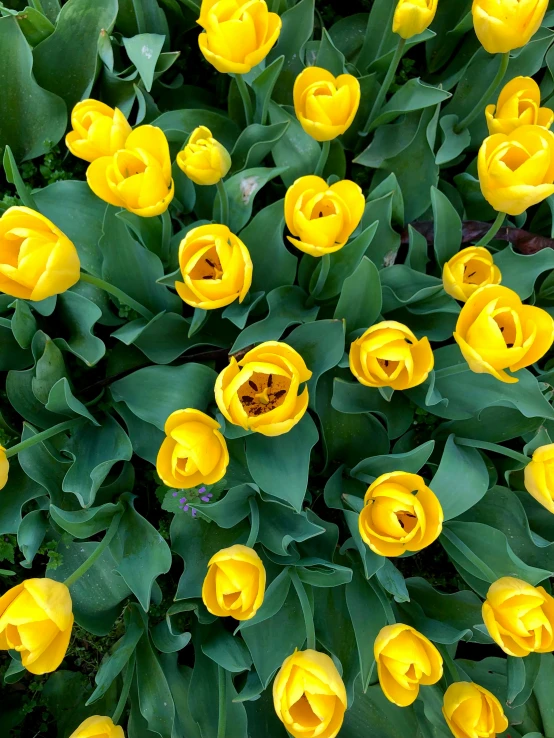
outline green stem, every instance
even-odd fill
[[[475,245],[483,247],[489,244],[494,238],[503,224],[507,213],[502,212],[498,212],[497,216],[493,224],[489,230],[480,241]]]
[[[312,611],[305,588],[299,578],[297,572],[292,569],[290,571],[290,578],[296,590],[302,609],[305,623],[306,635],[306,648],[309,649],[315,650],[316,646],[315,630]]]
[[[243,104],[245,116],[247,126],[251,125],[253,121],[253,110],[252,103],[248,89],[242,75],[236,73],[234,76]]]
[[[217,190],[219,195],[220,207],[220,224],[228,226],[229,224],[229,204],[228,195],[226,189],[222,180],[217,181]]]
[[[128,663],[124,679],[122,690],[115,710],[112,717],[112,722],[117,725],[121,717],[127,701],[135,668],[135,653],[133,652]]]
[[[396,72],[404,51],[406,40],[400,37],[398,43],[396,50],[378,94],[375,100],[365,125],[359,135],[364,136],[368,134],[372,124],[378,115],[383,105],[385,98],[395,76]]]
[[[253,548],[257,540],[259,529],[260,519],[259,514],[259,510],[255,496],[249,497],[251,528],[250,533],[247,541],[246,546],[250,548]]]
[[[454,131],[458,134],[470,126],[477,116],[483,113],[484,107],[487,102],[498,86],[502,81],[506,73],[509,62],[509,56],[510,52],[505,52],[502,57],[499,69],[493,81],[470,113],[459,123],[455,126]]]
[[[93,552],[83,563],[80,567],[76,570],[65,580],[64,584],[68,587],[72,585],[93,566],[97,559],[101,556],[116,534],[118,529],[121,518],[124,513],[119,513],[114,516],[104,537]]]
[[[226,733],[227,711],[226,686],[226,671],[218,664],[218,686],[219,698],[218,719],[217,738],[225,738]]]
[[[92,276],[92,275],[81,272],[80,281],[93,285],[116,297],[121,302],[134,310],[148,320],[151,320],[154,316],[152,312],[118,288],[102,279]]]
[[[330,269],[330,254],[325,254],[321,257],[321,264],[320,271],[318,276],[317,281],[311,293],[311,297],[315,300],[323,289],[329,273]]]
[[[509,448],[504,447],[498,444],[478,440],[456,437],[455,441],[457,445],[475,448],[494,452],[511,458],[525,465],[525,466],[530,463],[531,459],[523,454],[520,453]]]
[[[27,439],[7,449],[5,453],[6,458],[10,458],[32,446],[64,431],[72,428],[85,422],[85,418],[81,417],[62,422]]]
[[[314,172],[315,176],[321,177],[327,161],[330,150],[330,141],[324,141],[322,144],[320,155]]]

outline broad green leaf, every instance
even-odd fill
[[[288,168],[282,174],[283,183],[288,187],[298,178],[313,173],[320,155],[320,145],[304,131],[296,118],[283,107],[272,101],[269,104],[269,116],[272,124],[278,124],[289,123],[285,133],[272,149],[271,154],[276,166]],[[308,4],[313,5],[313,0],[302,0],[292,10]],[[284,67],[281,77],[287,78],[288,72]],[[290,88],[292,92],[292,79]]]
[[[345,60],[344,56],[335,45],[326,29],[322,30],[322,38],[319,46],[315,63],[316,66],[326,69],[336,77],[344,73],[344,68]]]
[[[149,640],[147,632],[144,632],[136,647],[136,683],[141,714],[147,722],[149,730],[163,738],[171,738],[175,714],[175,708],[173,700],[168,684],[157,657]]]
[[[32,510],[23,519],[18,529],[17,536],[17,540],[18,546],[24,558],[20,565],[26,569],[31,568],[33,560],[41,545],[48,527],[48,521],[44,510]]]
[[[413,270],[425,273],[426,266],[429,260],[428,255],[428,246],[426,237],[420,233],[410,225],[408,226],[409,238],[409,249],[406,261],[406,265]]]
[[[166,616],[166,619],[157,624],[150,632],[153,643],[157,650],[163,653],[173,653],[181,650],[187,646],[191,638],[190,632],[177,633],[173,632],[170,616]]]
[[[58,414],[67,416],[73,418],[77,415],[85,418],[95,425],[99,425],[98,421],[90,414],[85,405],[78,400],[73,394],[69,385],[67,378],[63,377],[53,386],[49,393],[46,409]]]
[[[291,583],[291,581],[288,570],[284,569],[267,587],[262,605],[253,618],[240,622],[235,632],[248,628],[264,621],[278,613],[287,598]]]
[[[533,691],[537,701],[543,728],[545,736],[554,735],[554,703],[552,699],[551,687],[554,676],[554,656],[550,653],[545,653],[540,656],[541,662],[538,676],[535,683]]]
[[[198,725],[193,719],[188,704],[188,699],[192,674],[192,669],[185,665],[181,665],[177,663],[178,653],[167,654],[161,653],[158,658],[163,670],[172,694],[175,706],[175,722],[174,727],[177,735],[185,735],[189,738],[201,738]]]
[[[302,0],[286,10],[281,16],[282,26],[278,41],[274,48],[270,51],[267,60],[270,64],[281,55],[285,56],[283,66],[273,97],[278,103],[292,104],[292,90],[294,81],[303,68],[302,57],[303,46],[312,36],[314,20],[314,0]]]
[[[147,91],[150,92],[154,77],[154,73],[158,59],[164,44],[165,36],[152,33],[142,33],[130,38],[123,38],[123,44],[129,58],[137,69]]]
[[[467,127],[459,133],[456,131],[456,127],[459,122],[458,115],[447,115],[440,118],[439,124],[442,132],[442,142],[435,159],[437,165],[441,166],[454,160],[470,146],[471,139],[471,135]]]
[[[435,445],[435,441],[431,440],[407,452],[382,456],[374,456],[364,459],[351,470],[352,476],[366,475],[375,478],[383,474],[395,471],[403,471],[409,473],[417,474],[426,463],[431,455]]]
[[[69,460],[61,456],[51,442],[47,441],[30,446],[18,454],[19,463],[26,475],[43,487],[48,493],[53,504],[62,504],[62,495],[61,491],[63,479],[70,465]],[[24,423],[21,439],[25,440],[36,435],[36,431]],[[55,437],[58,443],[64,439],[62,435]]]
[[[539,672],[541,661],[541,656],[537,653],[530,653],[526,659],[508,656],[507,661],[507,675],[508,679],[507,692],[507,703],[515,707],[524,705],[530,697]]]
[[[275,144],[285,133],[289,125],[288,120],[284,122],[266,126],[255,123],[245,128],[239,136],[231,153],[232,167],[232,172],[237,172],[249,168],[255,167],[261,164],[263,160],[269,153]],[[241,185],[241,191],[245,189],[244,181]]]
[[[456,210],[445,195],[435,187],[431,188],[431,201],[433,213],[434,225],[434,248],[438,263],[441,267],[458,252],[462,241],[462,222]]]
[[[22,510],[28,502],[44,496],[44,488],[35,482],[25,474],[17,463],[10,463],[8,482],[0,492],[0,535],[11,534],[16,534],[22,519]]]
[[[217,620],[202,631],[202,649],[203,653],[216,663],[223,667],[227,671],[234,673],[238,673],[249,670],[252,664],[252,660],[247,648],[241,638],[232,636],[223,626],[221,620]]]
[[[12,328],[8,321],[8,325],[0,324],[0,338],[2,349],[0,353],[0,370],[5,371],[16,369],[23,369],[32,363],[32,358],[30,352],[26,349],[21,348],[20,344],[16,340]]]
[[[17,342],[22,349],[28,349],[31,345],[32,341],[37,329],[37,324],[30,307],[26,301],[19,299],[15,301],[15,309],[11,319],[11,328],[14,336]]]
[[[509,244],[505,249],[494,255],[494,261],[500,270],[502,277],[502,285],[513,289],[523,301],[532,294],[536,280],[543,273],[554,269],[554,254],[551,249],[545,249],[531,255],[517,254]],[[545,282],[541,287],[540,298],[550,298],[554,292],[551,288],[547,290]]]
[[[68,291],[58,296],[56,311],[56,316],[63,327],[66,338],[56,338],[55,342],[62,349],[69,351],[79,358],[88,366],[94,366],[104,356],[106,348],[102,340],[93,335],[92,329],[101,317],[102,312],[96,304],[76,292]]]
[[[19,26],[30,46],[34,47],[53,33],[55,27],[48,17],[34,7],[27,6],[22,14],[16,16],[18,21]]]
[[[284,56],[279,56],[260,73],[252,83],[251,86],[255,96],[255,121],[261,124],[265,124],[269,105],[274,87],[281,72],[284,60]]]
[[[224,184],[229,200],[229,211],[230,217],[229,228],[235,233],[241,230],[250,220],[255,197],[262,187],[270,181],[285,172],[285,168],[281,167],[271,168],[258,167],[245,170],[231,176]],[[219,219],[220,207],[219,195],[217,195],[214,205],[214,216],[217,223]]]
[[[379,685],[370,686],[365,694],[362,691],[361,685],[358,681],[353,705],[345,714],[345,718],[341,732],[341,738],[363,738],[367,733],[367,726],[371,725],[371,738],[392,738],[398,736],[414,736],[418,735],[417,725],[413,707],[407,707],[399,710],[394,704],[388,701]]]
[[[68,511],[54,505],[50,505],[49,512],[56,524],[75,538],[81,539],[88,538],[108,528],[115,514],[122,510],[121,504],[106,503],[96,508],[91,508],[83,510],[72,511]]]
[[[443,510],[445,520],[456,518],[477,503],[486,493],[489,481],[489,476],[485,463],[477,449],[456,445],[455,436],[449,436],[437,472],[430,483],[430,487],[438,498]]]
[[[408,80],[399,90],[398,90],[384,106],[377,118],[372,123],[370,131],[393,120],[400,115],[430,107],[436,106],[451,97],[450,93],[445,90],[424,83],[418,78]]]
[[[325,528],[308,518],[307,514],[303,512],[298,513],[291,508],[277,502],[267,501],[258,503],[260,515],[260,525],[259,540],[267,550],[282,556],[290,556],[294,554],[294,548],[293,543],[301,543],[324,534]]]
[[[237,301],[236,301],[223,310],[222,317],[223,317],[229,320],[240,329],[244,329],[249,317],[250,313],[263,298],[265,294],[262,290],[261,292],[249,293],[241,304]]]
[[[365,255],[353,274],[345,280],[341,294],[333,317],[344,320],[347,333],[371,326],[377,319],[380,313],[382,305],[381,287],[379,273],[376,266]]]
[[[213,521],[221,528],[231,528],[249,515],[250,515],[250,498],[256,496],[258,490],[256,486],[252,484],[241,484],[230,489],[222,499],[205,504],[195,504],[194,507],[209,519]]]
[[[226,116],[210,110],[198,109],[185,109],[181,110],[172,110],[163,114],[151,123],[162,129],[170,141],[178,142],[182,145],[197,126],[203,125],[209,128],[214,138],[224,145],[229,152],[231,152],[240,132],[236,124]]]

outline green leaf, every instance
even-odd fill
[[[252,660],[248,651],[244,643],[240,638],[232,636],[223,626],[221,620],[217,620],[202,631],[202,650],[204,654],[227,671],[234,673],[238,673],[249,670],[252,664]]]
[[[434,107],[451,97],[451,94],[445,90],[424,83],[418,78],[414,78],[405,83],[391,98],[382,109],[378,117],[375,119],[370,127],[370,131],[390,122],[400,115],[430,107]]]
[[[165,36],[152,33],[142,33],[130,38],[123,38],[123,44],[129,58],[138,70],[141,79],[147,91],[151,91],[156,65],[164,44]]]
[[[26,7],[24,12],[16,16],[19,26],[30,46],[35,46],[48,37],[54,30],[54,24],[41,12],[33,7]]]
[[[367,21],[367,25],[364,31],[364,37],[362,47],[356,61],[357,66],[361,71],[365,71],[370,64],[388,52],[394,49],[398,42],[392,31],[392,24],[395,7],[390,4],[387,0],[377,0],[373,4]]]
[[[429,260],[427,253],[428,249],[427,239],[414,228],[410,225],[408,226],[409,238],[409,249],[406,261],[406,265],[413,270],[425,273],[426,266]]]
[[[489,481],[488,471],[484,461],[477,449],[456,445],[455,438],[452,434],[448,439],[437,471],[431,482],[430,487],[438,498],[443,510],[445,520],[456,518],[477,503],[487,492]]]
[[[288,569],[283,569],[268,586],[265,592],[262,605],[253,618],[244,621],[240,621],[235,631],[243,630],[264,621],[278,613],[287,598],[291,583]]]
[[[167,615],[165,620],[158,623],[155,627],[151,629],[151,636],[153,643],[157,650],[163,653],[174,653],[181,650],[187,646],[191,638],[190,632],[174,633],[171,624],[171,619]]]
[[[11,326],[13,334],[17,342],[22,349],[28,349],[31,345],[31,343],[37,329],[37,324],[28,303],[18,298],[15,302],[15,309],[11,321]]]
[[[353,274],[345,280],[341,294],[335,310],[334,317],[345,321],[346,329],[348,333],[371,326],[377,319],[381,311],[382,304],[381,287],[379,273],[375,265],[365,255]]]
[[[294,80],[303,69],[302,52],[304,45],[312,36],[314,20],[314,0],[302,0],[286,10],[281,16],[282,26],[277,44],[269,53],[267,60],[269,64],[283,54],[284,58],[283,67],[273,97],[279,103],[292,103],[292,91]]]
[[[22,519],[22,508],[30,501],[44,496],[44,488],[30,479],[16,463],[10,463],[8,482],[0,492],[0,535],[11,534],[16,534]]]
[[[551,687],[554,676],[554,655],[547,653],[540,656],[541,661],[539,672],[533,691],[537,701],[544,732],[546,736],[554,735],[554,702],[552,699]]]
[[[25,568],[31,568],[33,560],[41,545],[48,527],[48,520],[43,510],[33,510],[24,517],[18,529],[17,536],[18,546],[24,558],[20,565]]]
[[[229,208],[230,218],[229,227],[233,233],[240,231],[250,220],[255,197],[262,187],[276,177],[284,173],[286,169],[282,167],[270,168],[258,167],[245,170],[231,176],[224,184],[229,200]],[[219,214],[220,209],[219,196],[217,194],[214,205],[214,214]]]
[[[536,280],[541,274],[554,268],[554,252],[550,249],[545,249],[531,255],[525,255],[514,252],[513,247],[509,245],[504,249],[494,255],[494,261],[500,270],[502,277],[502,285],[514,290],[523,301],[532,294]],[[554,290],[547,288],[545,280],[540,290],[540,297],[549,299],[554,294]]]
[[[376,192],[372,192],[366,205],[362,222],[363,229],[370,224],[378,224],[367,251],[367,255],[376,265],[380,269],[394,262],[401,240],[399,234],[393,229],[392,224],[395,197],[399,191],[397,188],[396,192],[392,190],[377,197]]]
[[[105,530],[109,527],[114,515],[122,510],[121,504],[106,503],[98,507],[74,511],[68,511],[54,505],[50,505],[49,512],[56,524],[75,538],[85,539]]]
[[[102,340],[93,335],[92,328],[101,317],[103,313],[98,306],[90,300],[75,292],[68,291],[58,296],[56,312],[56,317],[64,327],[67,338],[59,338],[55,339],[57,345],[61,348],[69,351],[79,358],[88,366],[94,366],[104,356],[106,348]]]
[[[541,661],[540,653],[530,653],[526,659],[508,656],[507,661],[507,672],[508,682],[507,697],[506,702],[513,707],[518,707],[525,704],[530,697],[539,672]]]
[[[344,73],[345,57],[336,47],[326,29],[323,29],[321,41],[318,50],[315,65],[316,66],[326,69],[336,77]]]
[[[271,123],[275,125],[289,123],[285,133],[275,145],[271,153],[276,166],[286,168],[281,176],[285,186],[289,187],[297,178],[313,173],[320,155],[320,145],[302,129],[301,125],[296,118],[284,108],[272,101],[269,104],[269,115]],[[309,5],[313,6],[313,0],[301,0],[292,10]],[[286,78],[288,74],[285,68],[280,76]]]
[[[75,398],[70,388],[68,380],[64,377],[55,384],[50,391],[46,405],[46,409],[58,414],[67,416],[73,418],[76,416],[81,416],[89,420],[95,425],[99,425],[95,418],[90,414],[85,405]]]
[[[371,738],[390,738],[398,736],[418,736],[418,730],[414,710],[412,706],[400,709],[387,700],[379,685],[370,686],[365,694],[361,691],[361,684],[357,683],[353,706],[345,714],[345,718],[341,732],[341,738],[363,738],[367,733],[367,726],[371,724]]]
[[[231,153],[232,167],[232,172],[237,172],[242,170],[260,165],[265,157],[269,154],[275,144],[285,133],[289,125],[289,121],[285,121],[274,125],[261,125],[256,123],[249,126],[244,129],[237,140]],[[241,190],[245,188],[244,182],[241,186]]]
[[[291,508],[276,501],[259,502],[260,522],[259,540],[267,550],[281,556],[294,556],[295,548],[293,542],[300,543],[321,535],[325,532],[325,528],[308,518],[307,513],[298,513]]]
[[[454,256],[458,251],[462,242],[462,222],[456,210],[445,195],[435,187],[431,187],[431,200],[433,212],[434,226],[434,248],[438,264],[442,267],[444,263]]]
[[[226,116],[214,111],[201,109],[185,109],[183,110],[174,110],[164,113],[153,121],[152,125],[159,127],[164,131],[170,142],[178,142],[182,145],[197,126],[203,125],[209,128],[214,138],[220,142],[228,151],[232,151],[240,132],[238,126]]]
[[[164,738],[171,738],[175,714],[175,708],[172,696],[166,679],[146,632],[144,632],[136,647],[136,682],[140,708],[140,712],[147,722],[148,730]]]
[[[32,344],[33,355],[36,361],[34,376],[31,383],[32,389],[32,393],[41,403],[46,404],[52,387],[61,379],[66,377],[66,370],[62,353],[53,341],[45,334],[40,331],[35,334]]]
[[[32,362],[32,358],[30,352],[22,348],[16,340],[13,333],[12,328],[0,323],[0,337],[2,349],[0,353],[0,370],[4,371],[12,369],[22,369],[29,366]]]
[[[351,470],[351,475],[355,477],[360,475],[364,475],[377,478],[380,475],[395,471],[402,471],[408,473],[417,474],[427,462],[434,449],[435,441],[431,440],[405,453],[391,454],[383,456],[374,456],[364,459]]]
[[[460,118],[456,115],[448,115],[441,117],[439,122],[443,136],[443,140],[435,159],[437,165],[441,166],[454,160],[469,147],[471,140],[471,135],[467,127],[459,133],[455,130]]]
[[[265,292],[249,293],[242,304],[236,301],[223,310],[222,317],[223,317],[229,320],[240,329],[244,329],[250,313],[265,295]]]
[[[194,508],[198,510],[209,519],[215,522],[219,527],[226,528],[231,528],[245,518],[250,514],[250,506],[249,499],[257,494],[258,488],[252,484],[241,484],[231,488],[223,498],[215,502],[194,504]]]
[[[261,72],[251,84],[255,97],[255,107],[254,116],[257,123],[264,124],[266,120],[269,105],[273,91],[275,85],[281,72],[284,60],[284,56],[279,56]]]

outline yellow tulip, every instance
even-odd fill
[[[28,579],[7,591],[0,599],[0,650],[14,650],[20,653],[23,666],[32,673],[39,675],[55,671],[63,660],[69,644],[74,619],[72,611],[72,603],[69,589],[62,583],[46,578]]]
[[[393,20],[393,32],[397,33],[404,39],[409,39],[416,35],[421,34],[433,21],[437,10],[438,0],[399,0],[395,12]]]
[[[213,138],[210,130],[203,125],[195,129],[190,136],[184,149],[177,156],[177,164],[190,180],[199,185],[215,185],[226,175],[231,166],[231,159],[227,150],[217,140]]]
[[[86,174],[88,183],[93,192],[101,199],[114,206],[124,208],[142,217],[151,217],[165,212],[174,196],[174,185],[171,173],[171,164],[169,146],[164,132],[155,126],[145,125],[134,129],[127,139],[125,146],[112,156],[103,156],[93,161],[89,166]]]
[[[439,501],[420,475],[399,471],[382,474],[369,486],[364,497],[364,505],[359,517],[359,532],[365,543],[377,554],[389,557],[399,556],[408,551],[419,551],[433,543],[441,533],[443,520],[443,512]]]
[[[471,370],[477,373],[487,373],[504,382],[515,383],[518,379],[507,374],[504,370],[508,368],[513,372],[537,362],[548,350],[554,341],[554,321],[546,311],[535,306],[523,305],[517,294],[509,288],[495,285],[489,285],[479,289],[467,300],[459,315],[454,336]]]
[[[330,186],[320,176],[308,175],[298,179],[288,188],[285,198],[285,217],[288,229],[295,237],[287,236],[288,240],[300,250],[313,256],[318,257],[338,251],[344,246],[362,218],[365,206],[365,200],[360,187],[352,181],[344,180],[335,183]]]
[[[0,445],[0,489],[4,488],[7,484],[9,471],[9,462],[6,456],[6,449]]]
[[[485,112],[489,133],[493,134],[500,133],[508,135],[514,130],[525,125],[538,125],[549,129],[554,119],[554,112],[549,108],[540,108],[541,99],[540,88],[533,78],[529,77],[519,76],[508,82],[502,90],[498,99],[497,105],[491,104],[486,107]]]
[[[249,351],[239,362],[233,356],[230,363],[218,376],[215,386],[215,398],[220,411],[228,421],[241,427],[268,436],[276,436],[287,432],[300,421],[306,411],[308,404],[308,391],[307,387],[298,395],[300,385],[311,378],[312,372],[308,370],[302,357],[292,348],[285,343],[273,341],[268,341]]]
[[[113,724],[111,717],[101,716],[91,716],[84,721],[71,735],[69,738],[125,738],[124,730],[119,726]]]
[[[472,246],[464,249],[453,256],[443,267],[443,285],[446,292],[457,300],[464,302],[479,288],[490,284],[495,285],[501,283],[501,272],[494,262],[492,254],[485,247]]]
[[[524,482],[526,490],[542,505],[550,512],[554,514],[554,444],[549,444],[540,447],[535,450],[529,464],[525,467],[524,474]]]
[[[511,656],[523,657],[533,652],[545,653],[554,651],[554,598],[541,586],[535,587],[519,579],[512,577],[503,577],[492,584],[488,591],[486,599],[482,607],[482,615],[489,634],[505,653]]]
[[[352,343],[349,356],[350,369],[359,382],[370,387],[390,387],[397,390],[404,390],[418,385],[425,381],[434,365],[434,357],[427,337],[418,340],[411,330],[404,325],[395,321],[383,321],[371,327]]]
[[[205,58],[221,73],[245,74],[264,59],[278,39],[282,25],[280,16],[269,11],[265,0],[202,0],[200,15],[197,22],[205,31],[199,35],[199,47]]]
[[[191,408],[175,411],[167,418],[164,429],[166,436],[159,450],[156,463],[157,473],[165,485],[172,488],[189,489],[201,484],[214,484],[224,477],[229,461],[229,456],[225,439],[219,431],[220,424],[201,411]]]
[[[421,685],[433,685],[441,679],[443,672],[443,660],[437,649],[426,637],[410,626],[399,623],[382,628],[374,643],[374,655],[377,663],[379,680],[382,689],[388,700],[401,707],[409,706],[416,700]]]
[[[304,130],[316,140],[322,142],[331,140],[344,133],[351,125],[357,112],[360,101],[360,85],[357,79],[349,74],[343,74],[335,78],[330,72],[323,68],[312,66],[308,66],[297,77],[294,84],[293,94],[295,113]]]
[[[49,219],[28,207],[14,206],[5,211],[0,220],[0,291],[17,298],[38,301],[64,292],[76,283],[80,277],[80,260],[74,245]]]
[[[100,157],[110,156],[125,147],[125,143],[132,129],[124,115],[118,108],[114,109],[99,101],[91,99],[86,99],[76,104],[72,110],[71,117],[72,130],[66,135],[66,145],[73,155],[90,162]]]
[[[472,10],[475,33],[486,51],[492,54],[508,52],[526,45],[540,27],[548,6],[548,0],[473,0]]]
[[[483,196],[495,210],[514,216],[522,214],[526,209],[542,201],[554,193],[554,134],[545,128],[535,125],[527,125],[516,129],[509,134],[495,134],[485,139],[478,153],[478,173]]]
[[[252,262],[248,250],[242,241],[225,226],[218,224],[208,224],[190,230],[181,242],[179,249],[179,261],[180,269],[184,282],[176,281],[175,287],[179,295],[185,303],[193,307],[208,310],[219,308],[228,305],[238,299],[240,304],[244,299],[251,285],[252,277]]]
[[[296,651],[284,661],[274,680],[273,689],[274,708],[278,717],[283,723],[289,734],[295,738],[335,738],[339,732],[343,722],[347,701],[345,686],[335,665],[329,656],[311,649]]]
[[[243,545],[237,544],[221,550],[212,557],[208,564],[208,572],[204,580],[202,588],[202,599],[209,612],[220,617],[232,617],[239,621],[252,619],[262,604],[265,593],[266,576],[265,567],[255,550]]]
[[[455,738],[493,738],[507,729],[508,723],[499,700],[489,691],[477,684],[470,682],[455,682],[449,686],[444,695],[442,712],[449,727]]]

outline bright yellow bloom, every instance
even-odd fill
[[[508,52],[526,45],[540,27],[548,6],[548,0],[473,0],[472,10],[475,33],[486,51],[492,54]]]
[[[252,262],[246,245],[224,225],[216,224],[208,224],[190,230],[181,242],[179,249],[179,265],[184,282],[176,281],[175,287],[179,295],[185,303],[193,307],[208,310],[219,308],[228,305],[238,299],[241,304],[250,288],[252,279]]]
[[[100,157],[110,156],[125,147],[125,143],[132,129],[124,115],[118,108],[114,109],[99,101],[91,99],[86,99],[76,104],[72,110],[71,117],[72,130],[66,135],[66,145],[73,155],[90,162]]]
[[[351,344],[349,357],[350,369],[359,382],[370,387],[391,387],[397,390],[404,390],[418,385],[425,381],[434,364],[434,357],[427,337],[418,340],[411,330],[404,325],[395,321],[383,321],[371,327],[360,337]]]
[[[23,666],[32,673],[39,675],[55,671],[63,660],[68,647],[74,619],[72,611],[72,603],[69,589],[62,583],[46,578],[28,579],[7,591],[0,599],[0,649],[20,651]]]
[[[265,0],[202,0],[200,15],[197,22],[205,31],[199,35],[199,47],[205,58],[221,73],[245,74],[264,59],[278,39],[282,25],[280,16],[268,10]]]
[[[495,210],[514,216],[519,215],[532,206],[542,201],[554,193],[554,134],[541,126],[527,125],[516,129],[509,134],[495,134],[485,139],[478,153],[478,173],[483,196]]]
[[[228,421],[241,427],[268,436],[276,436],[288,432],[303,417],[308,405],[308,391],[307,387],[298,395],[300,385],[310,379],[312,375],[301,356],[284,342],[268,341],[251,350],[238,363],[233,356],[229,365],[218,376],[215,386],[215,398],[220,411]]]
[[[118,151],[112,156],[99,157],[89,165],[86,175],[89,186],[96,195],[109,204],[126,209],[142,217],[151,217],[165,212],[174,196],[174,185],[171,173],[171,164],[169,146],[164,132],[159,128],[147,124],[134,129],[127,139],[125,148]]]
[[[212,137],[211,131],[207,127],[201,126],[195,129],[190,136],[184,149],[177,156],[177,163],[181,170],[195,183],[199,185],[215,185],[226,175],[231,166],[231,158],[225,147]]]
[[[293,93],[295,113],[304,130],[316,140],[321,142],[331,140],[344,133],[351,125],[357,112],[360,101],[360,85],[357,79],[349,74],[343,74],[335,78],[330,72],[323,68],[312,66],[308,66],[297,77],[294,84]]]
[[[365,543],[377,554],[389,557],[399,556],[408,551],[419,551],[433,543],[441,533],[443,520],[443,512],[439,501],[420,475],[396,471],[381,475],[369,486],[364,497],[364,505],[359,517],[359,532]]]
[[[553,514],[554,512],[554,444],[549,444],[540,447],[535,450],[529,464],[525,467],[524,474],[524,482],[526,490],[542,505]]]
[[[444,695],[442,712],[449,727],[455,738],[493,738],[507,729],[508,723],[499,700],[489,691],[477,684],[470,682],[455,682],[449,686]]]
[[[320,176],[308,175],[298,179],[288,188],[285,198],[285,217],[288,229],[296,238],[287,235],[288,240],[300,250],[313,256],[318,257],[338,251],[344,246],[362,218],[365,206],[365,200],[360,187],[352,181],[344,180],[335,183],[330,186]]]
[[[486,107],[485,112],[489,133],[493,134],[500,133],[508,135],[514,130],[525,125],[538,125],[549,129],[554,119],[554,112],[549,108],[540,108],[541,99],[540,88],[533,78],[529,77],[519,76],[508,82],[502,90],[498,99],[497,105],[491,104]]]
[[[91,716],[84,721],[71,735],[69,738],[126,738],[123,729],[119,726],[114,725],[110,717],[102,716]]]
[[[9,462],[6,456],[6,449],[2,446],[0,446],[0,489],[4,488],[7,484],[9,471]]]
[[[0,291],[17,298],[38,301],[64,292],[76,283],[80,277],[80,261],[74,244],[47,218],[38,212],[24,206],[14,206],[5,211],[0,220]]]
[[[219,431],[220,427],[219,423],[201,411],[191,408],[175,411],[167,418],[164,429],[166,436],[159,450],[156,465],[158,475],[167,487],[189,489],[201,484],[214,484],[224,477],[229,461],[229,456],[225,439]]]
[[[405,39],[409,39],[416,35],[421,34],[433,21],[437,10],[438,0],[399,0],[395,12],[393,20],[393,31]]]
[[[265,593],[266,575],[265,568],[260,558],[254,549],[240,544],[236,544],[228,548],[220,550],[210,560],[208,564],[208,572],[204,580],[202,588],[202,599],[209,612],[220,617],[232,617],[239,621],[252,619],[263,602]]]
[[[441,679],[443,672],[443,660],[437,649],[426,637],[410,626],[399,623],[382,628],[374,643],[374,655],[377,663],[379,680],[382,689],[388,700],[401,707],[409,706],[416,700],[421,685],[433,685]]]
[[[509,288],[495,285],[489,285],[479,289],[467,300],[459,315],[454,336],[471,370],[477,373],[487,373],[504,382],[515,383],[518,379],[507,374],[504,370],[509,368],[512,373],[539,360],[550,348],[554,339],[554,319],[544,310],[537,307],[523,304],[517,294]]]
[[[479,288],[490,284],[495,285],[501,283],[501,272],[494,262],[492,254],[485,247],[472,246],[464,249],[453,256],[443,267],[443,285],[446,292],[457,300],[464,302]]]
[[[541,586],[535,587],[519,579],[512,577],[503,577],[492,584],[488,591],[486,599],[482,607],[482,615],[489,634],[505,653],[512,656],[523,657],[532,652],[545,653],[554,651],[554,598]]]
[[[283,723],[289,734],[295,738],[335,738],[339,732],[343,722],[347,701],[345,686],[335,665],[329,656],[311,649],[296,651],[284,661],[282,666],[275,678],[273,686],[273,697],[276,714]]]

